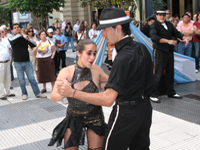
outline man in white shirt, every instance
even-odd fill
[[[73,28],[73,37],[75,40],[75,34],[78,30],[80,26],[80,20],[78,19],[77,18],[76,23]]]
[[[6,25],[2,25],[1,27],[4,32],[4,38],[10,39],[9,38],[13,37],[13,35],[7,32],[7,28]],[[10,58],[11,56],[10,63],[10,69],[11,81],[15,80],[14,79],[13,71],[12,60],[12,48],[11,51]],[[14,87],[10,87],[11,89]],[[11,47],[11,46],[10,45],[10,47]]]
[[[10,91],[11,82],[10,77],[10,55],[11,47],[7,39],[5,38],[0,38],[0,100],[7,100],[7,97],[14,97],[15,95],[16,94],[11,94]],[[2,30],[0,30],[0,34],[3,34]]]
[[[2,25],[1,28],[3,29],[4,33],[4,37],[9,38],[13,36],[13,35],[7,32],[7,28],[6,25]]]

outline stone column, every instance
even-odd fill
[[[80,2],[76,2],[75,0],[66,0],[65,7],[63,9],[63,14],[64,20],[66,19],[72,23],[73,26],[75,24],[77,19],[79,19],[81,23],[84,20],[88,21],[89,25],[91,24],[91,13],[89,11],[90,9],[91,11],[90,6],[84,7],[86,8],[81,8],[80,6]]]

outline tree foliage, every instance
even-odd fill
[[[77,0],[77,2],[80,2],[80,7],[85,7],[89,5],[90,5],[97,8],[98,9],[100,9],[108,7],[116,6],[120,6],[124,5],[128,6],[132,5],[134,0]],[[152,10],[155,10],[161,7],[166,7],[166,3],[162,0],[150,0],[150,1],[152,5],[151,8],[152,6]],[[140,0],[135,0],[138,1]]]
[[[102,9],[108,7],[116,6],[124,9],[129,9],[129,5],[132,10],[129,11],[133,12],[135,11],[137,7],[135,7],[135,1],[138,5],[141,0],[135,0],[137,1],[131,0],[77,0],[77,2],[80,2],[80,7],[85,7],[89,5],[90,5],[97,8],[98,9]],[[150,6],[152,9],[153,13],[150,17],[154,16],[155,14],[155,10],[156,10],[160,8],[166,8],[167,4],[163,1],[165,0],[149,0],[151,4],[151,6]],[[141,22],[143,22],[142,20]]]
[[[164,8],[168,5],[162,0],[151,0],[152,6],[152,10],[156,10],[160,8]]]
[[[9,6],[4,6],[0,5],[0,24],[4,24],[10,20],[9,12],[10,10]]]
[[[77,0],[77,2],[80,2],[80,7],[84,8],[85,7],[89,5],[93,6],[99,9],[102,9],[110,6],[109,0]]]
[[[90,5],[97,8],[98,9],[102,9],[108,7],[117,6],[123,3],[123,4],[127,3],[127,4],[132,2],[134,0],[77,0],[77,2],[80,2],[80,7],[85,7],[89,5]]]
[[[44,19],[46,20],[48,16],[48,13],[52,13],[55,9],[55,11],[60,11],[60,8],[63,7],[64,7],[65,0],[10,0],[9,3],[11,7],[17,8],[17,10],[21,13],[31,13],[37,18],[38,26],[39,29],[39,17],[41,21],[42,23]]]

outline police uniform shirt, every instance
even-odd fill
[[[118,95],[117,100],[121,101],[136,100],[140,98],[144,90],[144,95],[146,96],[150,96],[153,88],[153,71],[151,58],[150,54],[144,45],[140,43],[133,41],[131,37],[128,37],[121,40],[117,43],[116,44],[117,55],[113,63],[112,69],[107,83],[105,87],[105,89],[107,88],[111,88],[118,92]],[[144,51],[144,57],[140,54],[137,51],[137,49]],[[144,60],[145,57],[145,62]]]
[[[174,46],[167,43],[160,43],[160,39],[164,38],[167,39],[171,40],[175,38],[175,39],[179,38],[182,39],[184,35],[175,28],[171,22],[165,22],[165,23],[167,26],[168,30],[166,30],[164,26],[159,21],[155,21],[150,27],[150,35],[151,39],[153,42],[153,46],[155,49],[159,49],[167,52],[174,47]]]

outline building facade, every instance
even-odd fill
[[[88,21],[89,25],[91,24],[92,18],[92,11],[90,6],[84,7],[86,8],[81,8],[79,3],[74,0],[66,0],[65,7],[60,9],[62,10],[59,12],[54,12],[51,14],[49,15],[53,17],[52,19],[49,19],[49,25],[51,25],[57,21],[58,20],[59,22],[63,22],[64,20],[68,20],[67,21],[72,23],[73,26],[75,24],[77,19],[79,19],[81,21],[85,20]]]
[[[66,20],[72,23],[73,26],[76,22],[76,19],[79,19],[81,21],[85,20],[89,22],[89,26],[93,20],[94,16],[95,15],[97,11],[95,9],[88,5],[87,7],[83,8],[80,7],[80,3],[75,0],[66,0],[65,6],[63,9],[62,7],[60,12],[53,12],[53,13],[49,15],[53,17],[52,18],[51,20],[49,17],[48,24],[51,25],[57,21],[62,22]],[[171,13],[171,16],[178,14],[181,16],[185,11],[189,11],[193,14],[197,13],[200,8],[200,0],[165,0],[163,1],[167,4],[166,9],[169,9]],[[136,10],[135,18],[134,19],[138,21],[143,21],[154,13],[151,7],[151,0],[137,0],[137,3],[138,7]],[[13,18],[13,12],[16,12],[16,9],[12,9],[10,13],[11,17],[9,25],[12,26]],[[31,14],[32,20],[32,22],[35,28],[37,27],[36,18],[32,15]],[[0,5],[6,5],[10,2],[7,0],[0,0]]]
[[[74,0],[66,0],[65,7],[63,9],[63,19],[66,20],[70,21],[73,25],[75,24],[77,19],[79,19],[81,21],[85,20],[88,21],[88,22],[90,26],[91,22],[92,14],[91,16],[92,11],[90,6],[88,5],[87,7],[83,8],[80,7],[80,2],[78,2]]]

